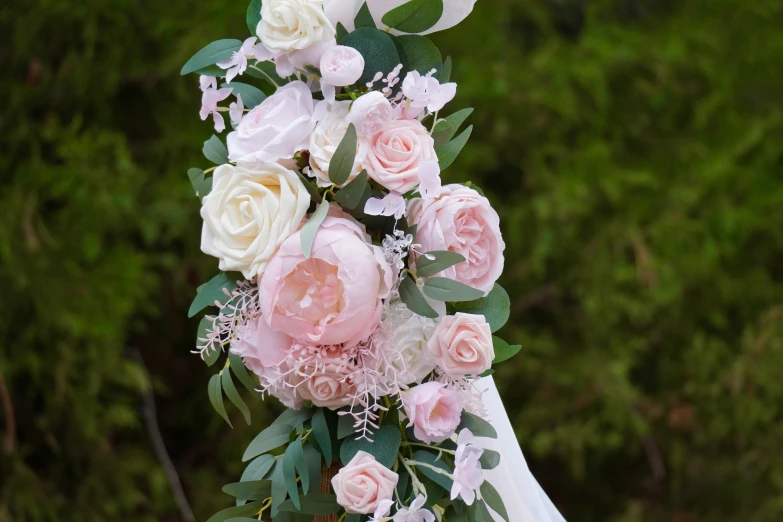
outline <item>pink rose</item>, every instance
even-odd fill
[[[358,514],[368,514],[374,512],[382,501],[391,499],[399,479],[399,475],[377,462],[375,457],[363,451],[359,451],[348,464],[344,467],[333,477],[331,482],[337,498],[337,502],[349,513]]]
[[[306,148],[310,134],[315,126],[314,114],[314,104],[311,91],[302,81],[294,81],[282,87],[245,115],[235,130],[227,135],[227,145],[230,160],[236,162],[275,162],[281,159],[292,158],[296,152]]]
[[[345,214],[332,207],[316,234],[310,258],[305,257],[301,248],[301,229],[283,242],[259,281],[259,293],[262,312],[272,330],[284,333],[307,344],[328,345],[344,344],[351,346],[367,338],[379,322],[382,310],[382,300],[388,297],[394,277],[381,248],[373,245],[363,226]]]
[[[402,393],[403,403],[410,422],[408,426],[413,425],[416,438],[427,444],[442,442],[453,435],[460,423],[463,409],[463,401],[457,392],[446,388],[445,384],[437,382],[428,382],[414,387]]]
[[[332,85],[337,86],[346,86],[351,85],[358,81],[364,71],[365,61],[361,54],[355,49],[350,47],[338,45],[325,52],[321,58],[320,63],[320,70],[323,80]]]
[[[462,254],[467,260],[437,274],[440,276],[452,279],[483,291],[486,295],[492,288],[503,270],[505,245],[500,231],[499,218],[487,199],[474,190],[457,184],[443,186],[437,198],[418,198],[410,200],[408,206],[408,219],[410,223],[418,225],[416,240],[421,245],[420,252],[448,250]],[[415,264],[415,253],[411,259]]]
[[[336,409],[350,404],[356,392],[356,387],[351,381],[350,376],[355,370],[354,366],[340,350],[340,347],[321,347],[322,356],[307,359],[306,364],[298,367],[294,378],[296,390],[302,399],[311,401],[315,406]]]
[[[457,378],[467,375],[479,375],[490,368],[495,355],[494,351],[491,328],[483,316],[463,313],[457,313],[452,316],[446,316],[441,319],[428,343],[429,352],[437,363],[450,377]]]
[[[379,132],[372,137],[370,148],[363,164],[370,177],[389,190],[404,193],[410,191],[419,184],[419,167],[422,162],[433,159],[437,160],[434,143],[426,128],[418,120],[395,120],[390,122]]]
[[[347,117],[348,121],[354,124],[358,134],[370,137],[384,128],[391,119],[393,110],[390,101],[380,92],[376,91],[372,91],[356,99],[351,105],[350,112]]]

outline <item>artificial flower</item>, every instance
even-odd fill
[[[393,109],[391,103],[381,92],[376,91],[373,91],[361,96],[352,103],[348,117],[348,121],[354,124],[358,134],[371,137],[383,129],[392,118]]]
[[[224,100],[230,96],[233,90],[230,88],[215,89],[210,87],[205,90],[202,95],[202,106],[200,112],[200,116],[202,120],[206,120],[209,115],[213,115],[214,127],[217,132],[222,132],[225,128],[225,122],[223,117],[218,110],[218,103]]]
[[[441,442],[451,437],[455,432],[460,422],[463,409],[463,401],[456,391],[446,388],[445,384],[439,382],[431,381],[411,388],[401,394],[406,414],[409,420],[409,426],[413,426],[415,435],[417,439],[427,444]]]
[[[434,141],[427,130],[418,120],[395,120],[389,122],[378,132],[371,139],[368,152],[363,165],[370,177],[388,190],[403,193],[410,191],[419,184],[419,165],[428,160],[438,160],[434,147]]]
[[[310,168],[308,174],[316,178],[318,186],[327,187],[332,185],[329,175],[329,168],[333,155],[346,133],[349,125],[347,118],[351,106],[351,101],[338,101],[331,104],[320,102],[326,106],[323,117],[319,120],[314,130],[310,136],[308,149],[310,154],[309,159]],[[357,149],[354,161],[354,166],[347,180],[346,184],[354,179],[362,170],[362,163],[367,153],[369,142],[364,136],[357,136]]]
[[[483,315],[477,315],[458,312],[457,314],[442,317],[428,343],[428,348],[431,356],[449,377],[456,378],[464,376],[475,376],[481,374],[490,368],[495,355],[491,329]]]
[[[244,41],[240,49],[233,53],[229,59],[217,62],[217,66],[226,70],[226,82],[230,83],[236,76],[244,74],[248,65],[248,57],[261,61],[270,59],[272,57],[271,53],[267,52],[262,46],[256,45],[257,37],[250,37]]]
[[[323,8],[323,0],[265,0],[262,5],[261,18],[256,30],[258,36],[264,46],[273,53],[282,53],[306,49],[333,39],[336,33],[334,27],[325,14]]]
[[[458,439],[458,446],[455,456],[455,467],[453,477],[453,483],[450,496],[451,500],[461,497],[468,505],[472,505],[476,497],[476,493],[480,488],[484,481],[480,459],[484,450],[472,444],[473,438],[473,434],[466,428],[460,432]]]
[[[241,120],[244,115],[244,105],[241,98],[241,94],[236,94],[236,101],[231,103],[229,107],[229,113],[231,121],[234,125],[239,124]]]
[[[389,320],[392,331],[383,346],[386,364],[384,370],[388,377],[401,384],[408,385],[421,381],[435,369],[437,363],[431,358],[427,345],[436,327],[436,321],[413,313],[400,301],[395,301],[389,305],[385,320]]]
[[[337,497],[337,501],[348,513],[361,514],[373,513],[383,501],[391,499],[399,478],[397,474],[376,461],[375,457],[363,451],[359,451],[332,479],[331,483]]]
[[[402,219],[406,212],[406,203],[404,197],[398,193],[393,191],[382,198],[377,198],[373,197],[368,199],[365,205],[364,211],[366,215],[383,216],[394,216],[396,220]]]
[[[357,82],[363,73],[365,65],[364,59],[359,51],[351,47],[337,45],[326,51],[321,58],[319,67],[321,75],[321,89],[326,99],[330,101],[334,101],[335,87],[349,86]]]
[[[435,514],[431,511],[423,508],[426,501],[426,496],[419,494],[409,507],[398,510],[393,519],[394,522],[435,522]]]
[[[436,159],[422,161],[418,170],[419,180],[419,185],[418,189],[421,195],[425,198],[435,198],[439,196],[441,191],[442,185],[440,174],[440,166]]]

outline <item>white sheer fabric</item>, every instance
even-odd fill
[[[485,471],[485,477],[496,488],[503,499],[510,518],[510,522],[566,522],[563,517],[551,502],[529,470],[495,384],[491,376],[479,380],[477,386],[484,392],[483,399],[489,416],[489,420],[498,433],[498,439],[478,439],[485,448],[497,451],[501,454],[500,466],[492,470]],[[494,520],[502,522],[501,518],[493,513]]]

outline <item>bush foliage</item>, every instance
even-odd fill
[[[475,106],[473,138],[447,175],[448,181],[474,181],[487,192],[500,212],[508,245],[503,283],[512,297],[513,311],[503,336],[523,345],[523,354],[496,373],[529,465],[570,522],[716,522],[775,521],[783,519],[783,303],[783,98],[781,2],[610,0],[481,0],[467,23],[434,38],[453,59],[460,106]],[[253,426],[229,430],[207,404],[207,368],[190,352],[197,324],[185,318],[195,287],[213,275],[216,263],[199,252],[200,218],[185,170],[202,164],[200,143],[210,135],[209,125],[197,123],[199,93],[192,77],[179,78],[180,64],[205,43],[227,35],[243,38],[245,4],[225,1],[199,2],[13,0],[0,8],[1,113],[0,266],[0,521],[180,521],[164,469],[154,454],[141,411],[145,392],[155,391],[161,432],[199,520],[228,503],[218,488],[240,472],[239,452],[269,417],[256,401]]]

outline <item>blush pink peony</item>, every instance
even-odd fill
[[[464,313],[457,313],[442,318],[428,342],[428,348],[431,356],[450,377],[456,378],[472,375],[478,375],[489,369],[495,356],[491,329],[484,316]]]
[[[331,482],[337,498],[337,502],[349,513],[358,514],[366,514],[373,513],[382,501],[391,500],[396,485],[399,479],[399,475],[376,461],[375,457],[363,451],[359,451],[338,474],[333,477]]]
[[[413,428],[415,437],[424,443],[430,444],[444,441],[453,435],[460,423],[464,405],[460,396],[456,391],[447,389],[443,383],[435,382],[428,382],[414,387],[402,393],[403,402],[406,414]]]
[[[449,250],[463,255],[467,260],[441,272],[439,276],[452,279],[483,291],[486,295],[493,288],[494,284],[502,272],[504,264],[503,253],[505,246],[500,230],[499,217],[487,199],[474,190],[459,184],[452,184],[442,187],[437,198],[415,198],[408,203],[408,222],[418,225],[416,241],[421,244],[420,252]],[[415,253],[412,260],[415,264]]]
[[[428,160],[438,160],[434,147],[434,141],[424,126],[417,120],[394,120],[389,122],[378,132],[372,137],[369,150],[365,158],[363,165],[371,178],[389,190],[397,192],[402,194],[411,190],[419,184],[419,165]]]
[[[310,258],[305,257],[301,248],[301,231],[295,233],[283,242],[259,281],[259,296],[262,313],[273,330],[284,333],[307,344],[324,345],[344,344],[351,346],[367,338],[380,321],[383,299],[389,296],[394,277],[381,248],[372,245],[363,225],[333,207],[316,233]]]

